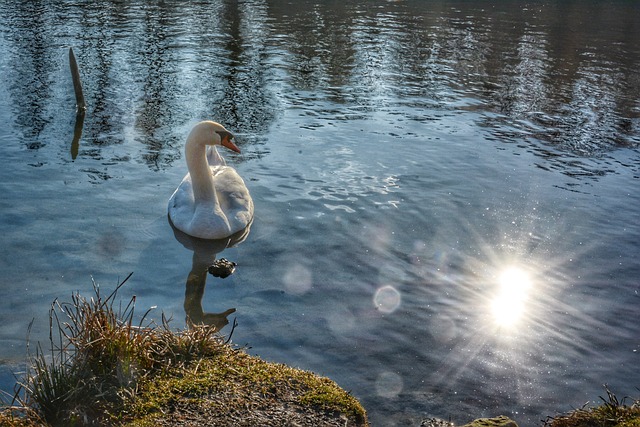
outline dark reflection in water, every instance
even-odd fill
[[[632,40],[638,36],[638,27],[632,12],[615,25],[626,27],[624,31],[608,30],[610,17],[604,4],[589,7],[547,6],[533,16],[511,37],[515,43],[506,51],[501,52],[499,67],[489,73],[489,85],[484,81],[484,95],[493,109],[506,116],[496,120],[498,127],[510,120],[523,135],[529,134],[559,148],[581,155],[589,156],[617,147],[633,147],[638,145],[638,110],[632,107],[640,91],[639,81],[623,70],[631,70],[637,60],[637,49]],[[486,120],[485,125],[492,126],[492,120]],[[516,22],[512,21],[512,27],[517,29]],[[582,29],[579,34],[574,33],[577,28]]]
[[[40,149],[45,143],[38,137],[52,118],[47,110],[52,96],[52,82],[51,71],[54,67],[54,56],[47,33],[40,29],[49,27],[45,4],[16,2],[10,6],[5,4],[6,8],[11,7],[10,22],[4,23],[8,28],[4,31],[7,42],[12,44],[14,51],[18,53],[11,56],[3,84],[8,85],[16,111],[15,117],[16,125],[22,129],[26,137],[25,144],[28,149]],[[3,11],[1,15],[9,17],[8,11]]]
[[[389,99],[399,104],[452,106],[486,113],[478,121],[501,140],[528,137],[538,138],[558,150],[588,156],[619,147],[638,147],[638,130],[640,82],[633,70],[638,66],[639,13],[637,4],[588,2],[536,3],[519,7],[496,5],[489,2],[430,2],[428,8],[422,2],[398,2],[388,5],[346,2],[342,4],[298,2],[294,8],[272,8],[275,23],[287,22],[295,29],[282,25],[279,29],[290,34],[292,52],[297,56],[289,66],[293,84],[302,89],[324,88],[343,102],[387,108]]]
[[[267,64],[264,60],[268,35],[264,23],[266,17],[264,5],[258,3],[250,5],[239,5],[234,1],[223,2],[223,9],[219,16],[219,29],[225,35],[219,39],[202,39],[204,50],[213,50],[214,54],[207,59],[212,62],[205,64],[210,72],[218,74],[207,78],[203,95],[207,101],[207,113],[212,117],[216,117],[233,129],[254,135],[264,132],[275,117],[275,104],[267,76]]]
[[[138,101],[139,107],[136,112],[135,127],[139,132],[138,141],[142,143],[147,147],[143,155],[144,161],[154,169],[159,169],[168,162],[179,156],[177,148],[181,141],[167,131],[166,126],[179,120],[184,120],[186,111],[182,111],[181,107],[176,102],[176,95],[181,91],[178,85],[179,63],[175,50],[171,47],[170,31],[174,24],[174,18],[176,11],[169,7],[160,7],[150,4],[144,9],[142,19],[143,31],[135,57],[139,59],[140,72],[134,84],[142,86],[142,94]]]
[[[76,119],[75,121],[73,138],[71,144],[71,149],[70,151],[72,160],[75,160],[78,154],[79,150],[80,141],[82,134],[84,123],[85,114],[87,114],[83,108],[77,111],[76,115]]]
[[[635,2],[555,2],[497,5],[492,2],[309,2],[253,1],[246,2],[224,1],[193,3],[106,2],[78,5],[73,2],[27,4],[8,0],[2,7],[3,54],[10,56],[7,80],[17,126],[24,131],[26,147],[37,150],[48,142],[42,134],[48,124],[59,121],[55,89],[63,86],[56,81],[63,74],[58,53],[62,46],[75,45],[85,80],[88,105],[84,155],[102,159],[101,146],[124,143],[127,127],[135,126],[136,140],[144,146],[139,157],[153,169],[162,169],[179,157],[181,138],[174,135],[175,124],[199,118],[216,118],[251,142],[260,142],[260,136],[289,104],[304,110],[307,102],[325,99],[343,105],[342,109],[315,113],[322,120],[364,118],[371,112],[393,110],[416,121],[433,119],[420,109],[435,107],[478,111],[478,123],[498,140],[531,139],[533,149],[554,167],[554,157],[545,147],[579,156],[597,155],[619,147],[638,147],[640,81],[637,71],[639,63],[640,13]],[[111,160],[128,160],[126,155]]]
[[[229,322],[227,317],[235,312],[236,308],[230,308],[222,312],[204,312],[202,302],[205,291],[207,278],[209,274],[208,269],[214,262],[217,255],[227,248],[233,247],[243,242],[249,234],[251,225],[228,238],[216,240],[208,240],[196,238],[188,235],[175,228],[169,219],[176,240],[186,248],[193,251],[192,266],[187,278],[184,305],[186,316],[186,323],[190,325],[199,324],[204,324],[215,327],[220,332]]]

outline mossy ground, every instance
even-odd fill
[[[246,422],[255,414],[271,412],[271,418],[291,416],[291,413],[313,413],[328,419],[342,419],[342,426],[347,420],[349,425],[366,425],[366,412],[356,399],[327,378],[281,364],[270,363],[227,346],[219,355],[198,361],[187,368],[170,372],[141,384],[141,392],[125,406],[120,419],[130,426],[146,426],[167,424],[176,425],[194,416],[194,411],[207,414],[207,418],[211,425],[230,425],[233,418]],[[279,413],[285,407],[289,414]],[[272,419],[274,425],[284,425]]]

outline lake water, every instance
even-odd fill
[[[48,341],[48,309],[54,299],[69,300],[72,292],[92,295],[92,278],[108,291],[131,272],[135,273],[119,294],[124,302],[135,293],[140,314],[152,306],[172,317],[175,328],[185,327],[185,308],[212,314],[235,307],[234,343],[249,346],[249,353],[327,375],[363,401],[374,426],[416,425],[431,415],[461,423],[478,416],[508,415],[525,426],[605,396],[604,382],[619,396],[637,396],[640,385],[640,78],[640,6],[639,2],[298,1],[267,0],[180,2],[121,1],[97,2],[4,0],[0,5],[0,284],[0,386],[11,391],[15,372],[24,369],[27,329],[34,318],[31,341]],[[187,170],[182,149],[190,127],[201,119],[215,119],[236,133],[242,154],[222,153],[245,179],[255,202],[256,216],[246,239],[232,247],[194,243],[172,231],[166,216],[167,200]],[[74,145],[75,101],[68,63],[68,47],[73,47],[80,67],[87,103],[81,138]],[[225,280],[202,276],[186,289],[187,276],[218,256],[237,262],[237,272]]]

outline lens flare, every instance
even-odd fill
[[[404,387],[403,381],[401,376],[393,372],[387,371],[380,373],[375,382],[375,386],[377,394],[382,397],[387,398],[394,398],[398,396],[402,391]]]
[[[308,268],[300,264],[292,264],[283,275],[283,283],[288,291],[295,295],[301,295],[309,291],[312,286],[312,273]]]
[[[400,306],[401,302],[401,297],[400,292],[390,285],[386,285],[378,289],[375,294],[373,300],[374,304],[377,309],[383,313],[388,314],[393,312]]]
[[[499,326],[511,327],[515,326],[523,316],[526,310],[526,304],[531,286],[531,281],[527,273],[521,269],[516,267],[512,267],[502,272],[499,277],[498,284],[498,291],[491,303],[491,311],[496,322]]]

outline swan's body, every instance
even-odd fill
[[[205,121],[197,124],[188,136],[185,148],[185,156],[189,171],[171,197],[168,204],[168,214],[175,227],[188,235],[205,239],[219,239],[227,237],[247,227],[253,219],[253,202],[244,181],[232,167],[227,166],[214,145],[222,145],[234,151],[240,151],[231,140],[234,136],[220,124],[210,121]]]

